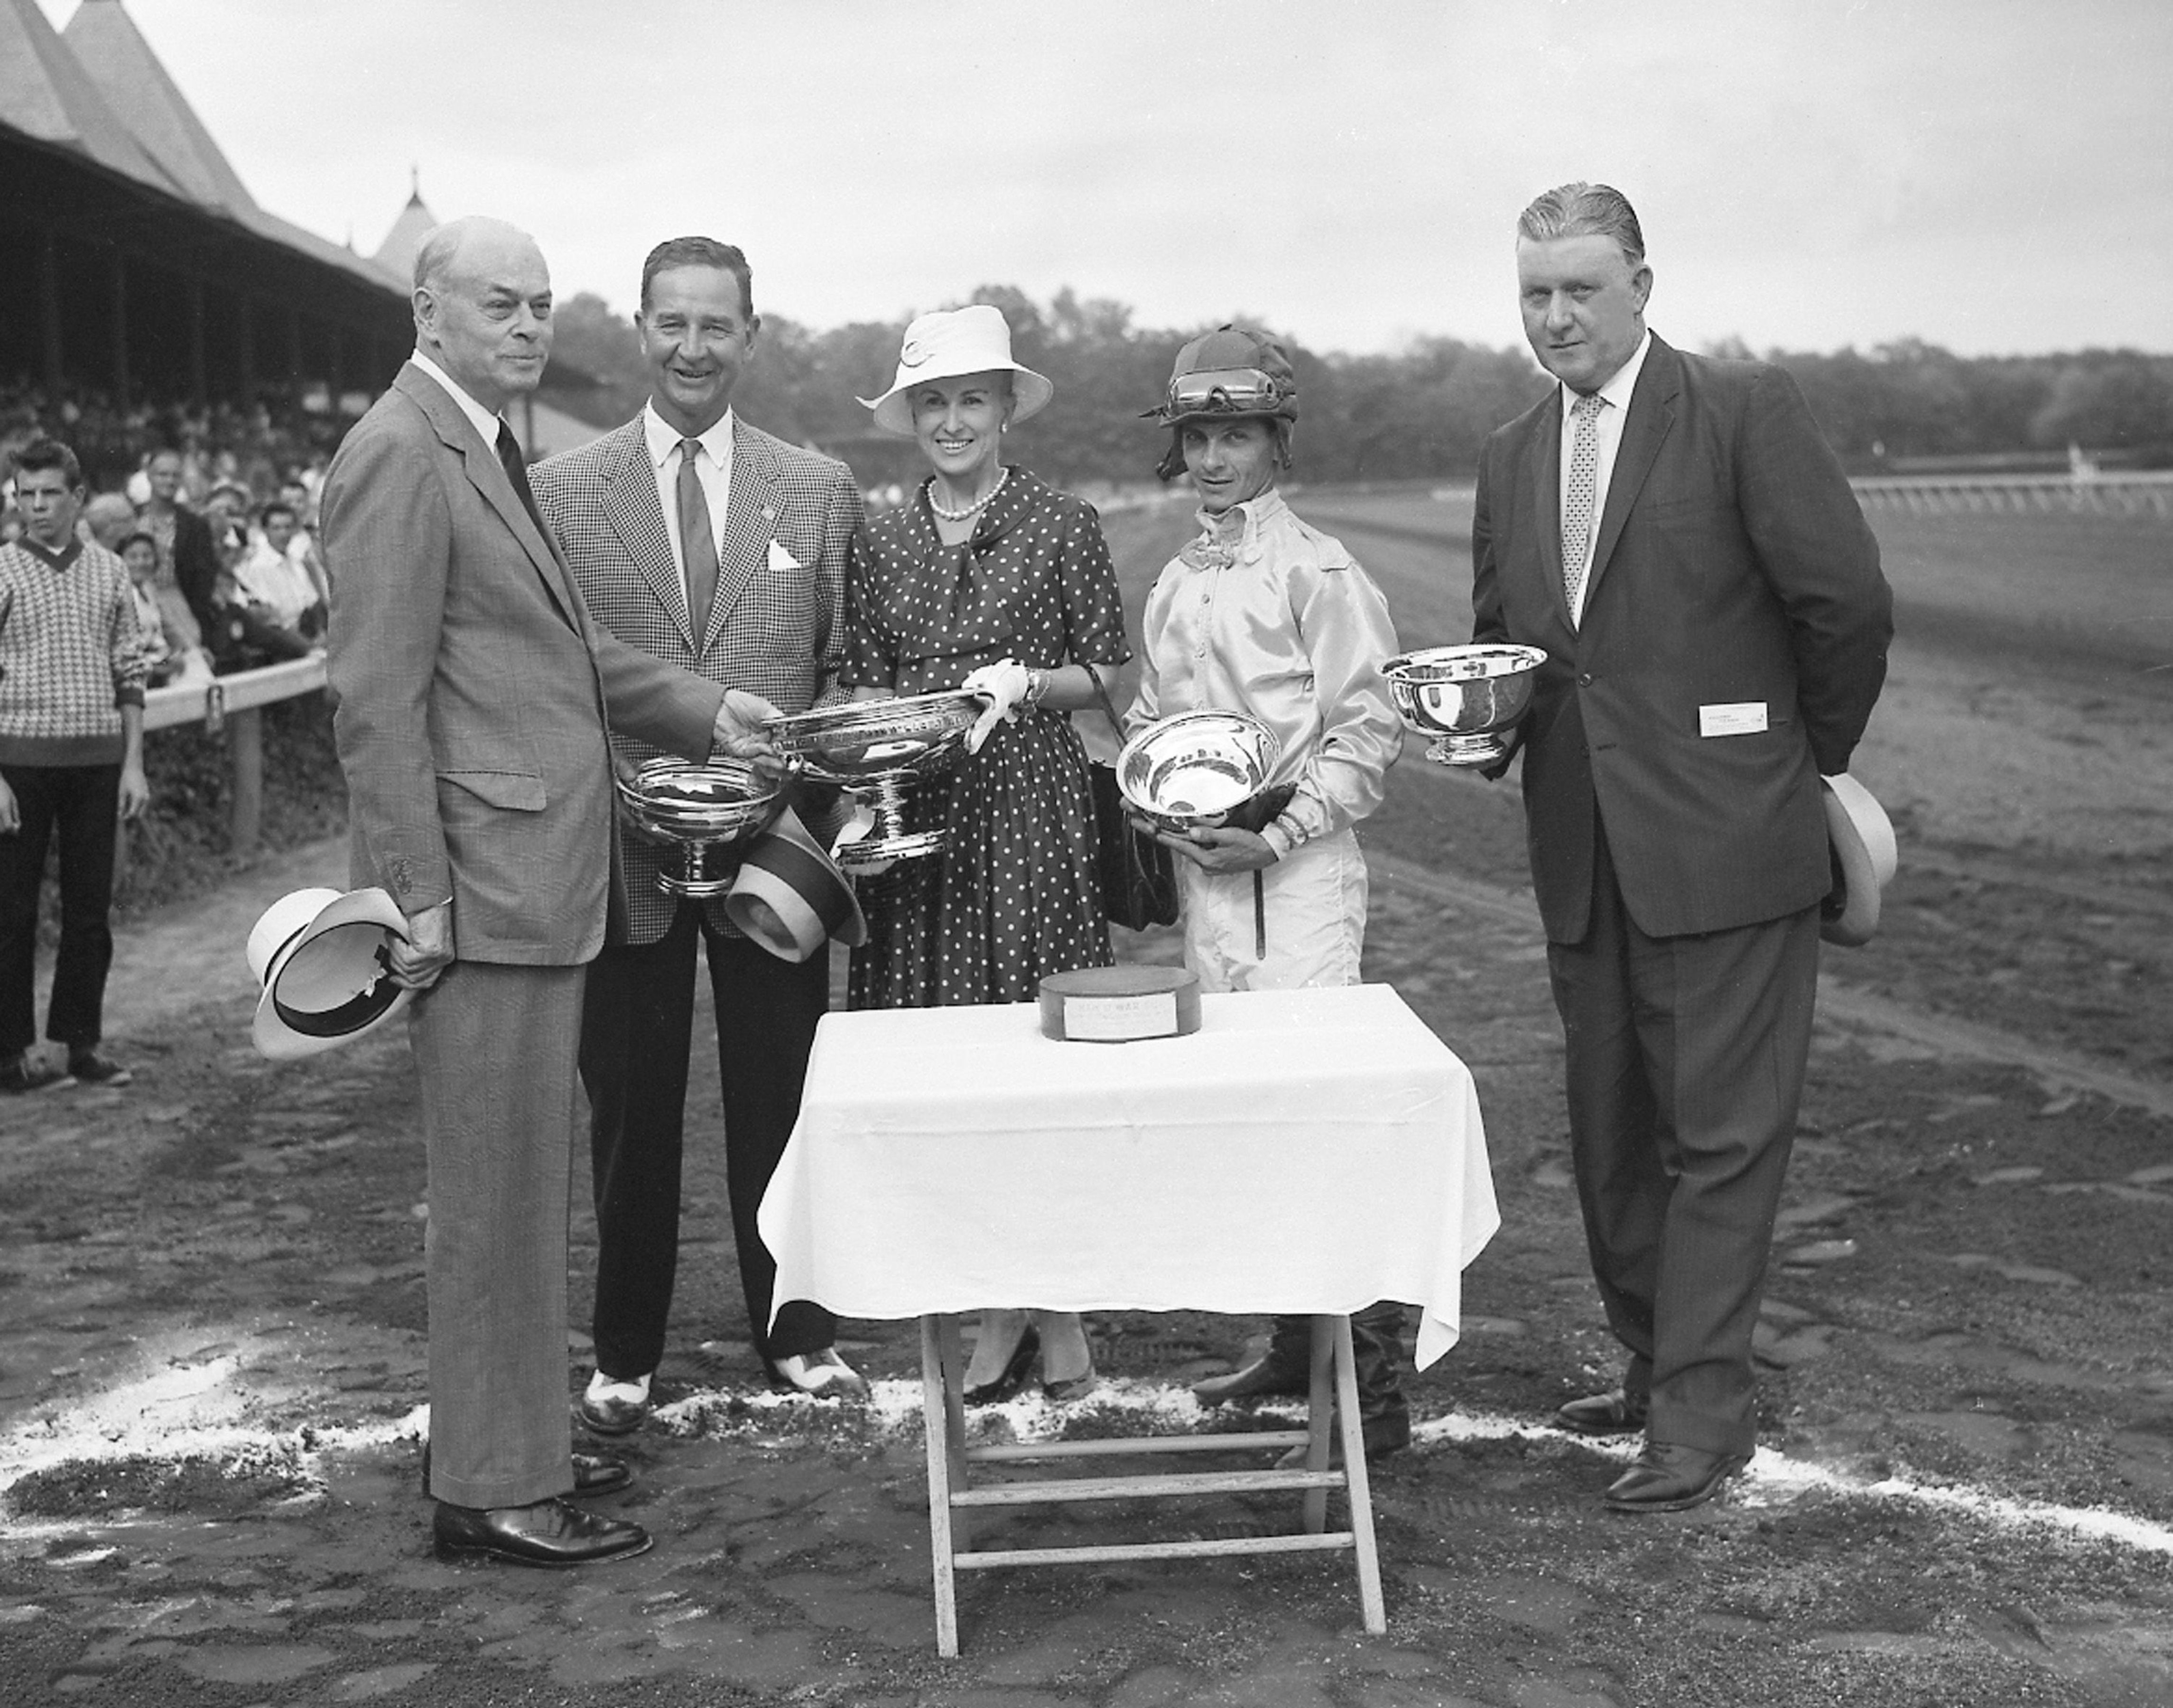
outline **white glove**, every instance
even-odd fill
[[[964,679],[960,690],[985,699],[989,705],[966,736],[968,753],[977,754],[999,720],[1015,721],[1019,706],[1026,700],[1033,674],[1025,666],[1009,658],[976,669]]]

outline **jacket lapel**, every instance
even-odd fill
[[[499,515],[531,562],[554,607],[569,626],[580,630],[576,603],[554,544],[542,534],[516,494],[493,446],[483,446],[472,423],[439,384],[411,364],[402,368],[394,382],[421,407],[436,430],[442,444],[461,456],[464,473],[478,494]]]
[[[1587,612],[1591,610],[1592,590],[1604,574],[1633,505],[1674,423],[1674,401],[1680,391],[1680,369],[1674,351],[1654,335],[1635,388],[1611,477],[1587,588]]]
[[[780,507],[773,461],[767,448],[735,416],[732,471],[725,524],[720,537],[719,585],[700,651],[720,633],[742,593],[767,565],[768,547],[774,538]]]
[[[684,581],[673,555],[640,417],[629,425],[606,469],[605,516],[661,606],[671,614],[691,649],[699,649],[687,614]]]

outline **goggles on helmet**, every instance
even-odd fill
[[[1256,368],[1201,369],[1173,377],[1168,385],[1165,417],[1205,413],[1240,415],[1272,413],[1293,393],[1289,383]]]

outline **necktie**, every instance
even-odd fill
[[[509,425],[500,420],[496,443],[497,453],[516,495],[538,532],[547,541],[550,536],[542,518],[528,481],[525,459]]]
[[[698,652],[702,644],[714,595],[719,570],[719,563],[707,499],[694,463],[701,445],[696,439],[684,438],[679,443],[680,463],[677,478],[676,499],[690,616],[689,628]]]
[[[1570,609],[1575,621],[1590,547],[1598,468],[1598,419],[1604,401],[1597,394],[1579,396],[1570,410],[1575,433],[1567,488],[1561,515],[1561,544],[1564,580]]]

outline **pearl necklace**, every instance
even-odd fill
[[[1010,470],[1006,466],[1000,474],[999,479],[984,494],[962,508],[955,510],[946,509],[936,500],[934,482],[930,482],[926,496],[931,512],[942,520],[953,522],[963,521],[972,517],[989,505],[1003,488],[1008,479]]]

